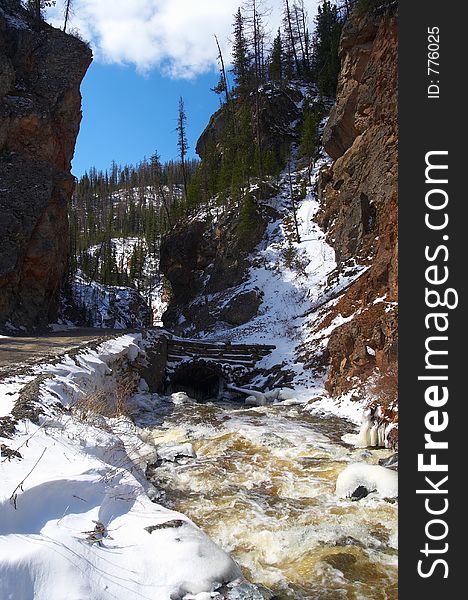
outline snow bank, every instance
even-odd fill
[[[312,414],[323,415],[327,415],[327,414],[345,418],[358,425],[362,423],[363,413],[367,404],[367,400],[365,399],[358,400],[353,397],[353,392],[350,392],[337,398],[333,398],[329,396],[324,395],[318,398],[314,403],[310,404],[307,408]]]
[[[364,488],[370,493],[376,492],[381,498],[394,498],[398,496],[398,474],[393,470],[377,465],[371,465],[364,463],[354,463],[345,468],[338,476],[336,484],[336,494],[340,497],[351,497],[356,490],[360,487]]]
[[[200,530],[183,516],[152,503],[143,487],[141,473],[135,472],[118,438],[104,432],[83,431],[83,424],[69,423],[65,431],[38,432],[22,450],[24,460],[2,466],[3,483],[0,501],[0,597],[21,600],[33,597],[37,600],[136,598],[166,599],[211,590],[215,582],[229,581],[241,575],[235,563]],[[96,522],[103,523],[106,533],[100,543],[92,543],[89,538]],[[32,468],[42,454],[42,458],[15,498],[16,508],[10,497],[16,486]],[[178,527],[163,526],[177,521]],[[24,442],[25,433],[16,441]]]
[[[61,363],[37,368],[38,372],[53,375],[41,387],[45,410],[54,418],[44,418],[39,426],[22,420],[14,439],[2,440],[22,455],[22,459],[2,460],[0,467],[2,483],[0,494],[0,598],[19,600],[81,600],[86,597],[95,600],[126,599],[177,600],[208,597],[222,583],[244,580],[235,562],[186,517],[152,502],[158,492],[145,480],[144,471],[147,461],[154,459],[156,451],[141,440],[138,429],[128,418],[102,419],[101,426],[82,421],[68,411],[59,411],[52,405],[58,401],[68,407],[82,396],[98,389],[111,393],[117,382],[117,373],[125,363],[134,361],[140,354],[140,335],[126,335],[65,359]]]
[[[0,418],[9,415],[15,404],[24,385],[31,381],[33,377],[16,377],[0,383]]]
[[[142,352],[139,345],[142,340],[142,334],[126,334],[117,338],[106,341],[99,345],[95,350],[89,349],[84,350],[74,357],[66,356],[60,363],[53,365],[43,365],[37,368],[37,372],[50,374],[54,377],[47,381],[44,386],[43,400],[45,404],[58,401],[65,406],[71,406],[84,397],[97,392],[105,392],[110,394],[115,391],[120,375],[119,370],[124,369],[129,363],[133,363]]]

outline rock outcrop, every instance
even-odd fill
[[[327,383],[330,393],[337,394],[344,392],[365,379],[378,367],[384,371],[396,361],[397,343],[397,321],[396,306],[398,291],[397,268],[397,32],[396,2],[381,12],[353,13],[343,29],[340,51],[342,64],[335,106],[332,110],[323,136],[324,146],[334,162],[322,173],[319,188],[322,206],[318,221],[327,233],[327,241],[335,248],[339,271],[350,270],[357,264],[367,265],[368,269],[347,291],[333,308],[333,314],[327,317],[328,323],[334,314],[354,318],[334,330],[329,340],[327,354],[331,367]]]
[[[248,228],[242,228],[241,217],[236,209],[225,213],[213,225],[205,221],[194,220],[176,229],[163,240],[160,252],[160,269],[171,284],[172,292],[172,299],[166,312],[163,317],[164,326],[179,334],[185,333],[188,324],[192,333],[209,330],[217,321],[223,321],[229,325],[236,325],[247,322],[255,315],[261,302],[260,292],[253,291],[231,298],[233,288],[242,284],[246,276],[249,265],[247,258],[261,240],[265,229],[268,216],[258,213],[257,219],[250,221]]]
[[[242,289],[250,264],[247,258],[261,241],[268,223],[278,217],[266,202],[278,194],[278,189],[272,178],[261,183],[257,180],[250,181],[250,192],[255,200],[256,214],[243,219],[238,207],[231,206],[214,219],[203,217],[178,226],[162,242],[160,269],[171,284],[173,295],[168,309],[163,318],[164,325],[179,334],[194,335],[202,331],[210,331],[220,322],[229,328],[245,324],[256,316],[262,302],[261,290]],[[299,140],[300,126],[305,101],[312,101],[319,96],[314,85],[284,85],[265,84],[259,91],[259,117],[262,136],[262,149],[275,157],[280,164],[284,157],[284,149]],[[236,98],[231,104],[225,105],[214,114],[197,142],[196,151],[203,160],[213,153],[223,156],[229,141],[228,121],[229,111],[233,111],[237,123],[245,123],[245,115],[250,127],[254,127],[252,116],[257,108],[254,94]]]
[[[304,97],[303,92],[294,86],[279,87],[271,84],[266,84],[260,89],[259,100],[259,113],[260,129],[262,133],[262,145],[264,150],[272,150],[278,157],[287,144],[297,139],[297,128],[291,124],[298,123],[302,114],[300,104]],[[225,105],[213,114],[206,128],[198,140],[195,151],[203,158],[208,149],[213,146],[222,153],[222,145],[228,119],[228,110],[234,110],[236,121],[241,122],[243,111],[247,109],[252,115],[255,111],[254,102],[254,95],[237,100],[229,108]],[[308,97],[314,97],[317,92],[312,86],[307,91]]]
[[[18,328],[32,330],[43,328],[56,317],[60,289],[67,266],[69,241],[67,209],[74,187],[74,180],[71,174],[71,162],[81,119],[80,83],[91,61],[91,51],[84,42],[44,23],[33,20],[18,2],[4,0],[0,9],[0,213],[0,330],[11,331]]]

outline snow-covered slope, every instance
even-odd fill
[[[82,271],[78,270],[73,282],[71,291],[74,304],[79,307],[85,307],[89,324],[95,327],[111,327],[115,329],[133,327],[157,326],[162,324],[162,316],[168,303],[164,300],[164,295],[162,283],[159,273],[159,266],[157,257],[149,251],[146,241],[138,237],[120,237],[110,239],[110,244],[117,269],[120,274],[124,274],[128,277],[132,277],[132,262],[135,250],[139,249],[144,256],[140,278],[131,282],[132,287],[104,285],[98,282],[89,280]],[[103,245],[99,244],[89,247],[86,254],[97,259],[99,269],[102,262],[101,256]],[[151,309],[151,316],[143,310],[146,303]],[[135,314],[135,308],[140,305],[139,314]]]
[[[167,303],[164,299],[163,287],[159,273],[159,266],[157,257],[150,252],[146,240],[138,237],[121,237],[119,238],[112,238],[110,241],[119,273],[124,273],[129,276],[131,275],[132,258],[136,248],[140,247],[145,257],[141,277],[141,279],[133,282],[134,285],[147,300],[151,307],[153,313],[151,324],[157,326],[162,324],[162,316],[167,307]],[[99,256],[101,249],[101,245],[96,245],[88,248],[88,253],[94,256]]]
[[[305,194],[300,192],[307,178],[308,168],[299,168],[296,160],[292,167],[292,187],[294,191],[297,226],[297,231],[294,223],[289,174],[287,170],[279,177],[279,193],[273,198],[261,204],[272,209],[277,217],[268,224],[263,239],[248,259],[250,266],[245,281],[240,285],[206,297],[202,292],[191,304],[202,304],[207,300],[218,307],[220,312],[235,298],[252,290],[260,290],[262,301],[256,316],[243,325],[233,327],[220,319],[213,328],[198,332],[182,312],[179,321],[185,327],[184,336],[252,344],[263,343],[276,345],[276,350],[261,363],[260,367],[270,369],[276,365],[281,365],[292,373],[294,388],[309,392],[323,393],[324,380],[313,370],[305,367],[306,358],[302,356],[309,351],[318,354],[324,351],[330,334],[336,327],[352,318],[336,314],[326,328],[315,331],[313,326],[332,308],[338,294],[365,271],[365,266],[356,265],[349,272],[336,276],[335,252],[325,239],[325,234],[314,220],[321,206],[316,193],[316,184],[321,168],[328,164],[331,160],[323,153],[312,169],[309,184],[305,188]]]
[[[0,405],[7,407],[8,398],[18,399],[32,376],[41,376],[36,395],[40,412],[36,425],[25,419],[17,422],[15,435],[10,440],[4,427],[0,427],[0,441],[2,445],[0,507],[0,598],[7,600],[108,600],[118,598],[128,600],[207,599],[221,583],[242,581],[242,574],[235,562],[185,516],[164,508],[153,502],[157,492],[145,479],[144,472],[147,462],[155,458],[155,449],[142,442],[138,430],[127,416],[81,416],[72,407],[90,400],[98,392],[108,400],[115,396],[121,376],[142,358],[141,334],[123,336],[66,358],[57,364],[36,367],[34,375],[0,383]],[[131,412],[139,407],[126,407]]]
[[[113,286],[105,285],[89,280],[79,271],[76,275],[71,285],[71,291],[74,304],[81,309],[86,322],[88,326],[99,328],[123,329],[132,328],[142,328],[151,324],[151,312],[144,298],[134,289],[124,286]]]

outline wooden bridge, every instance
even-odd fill
[[[196,340],[189,340],[177,338],[173,338],[168,341],[168,370],[169,372],[182,362],[198,360],[202,360],[206,362],[213,362],[223,367],[254,369],[259,362],[277,347],[273,345],[259,345],[237,344],[218,342],[203,342]]]
[[[227,384],[232,383],[239,385],[245,383],[262,372],[258,366],[262,359],[269,355],[276,347],[272,345],[233,344],[228,342],[207,342],[171,337],[167,343],[166,386],[166,391],[170,393],[184,391],[194,398],[200,400],[219,397]]]

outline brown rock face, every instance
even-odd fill
[[[334,308],[334,314],[355,315],[352,320],[334,330],[329,340],[328,351],[331,367],[327,383],[330,393],[343,393],[372,373],[376,366],[384,370],[397,359],[397,328],[396,305],[398,291],[397,268],[397,23],[395,9],[379,14],[351,15],[343,31],[340,50],[342,65],[336,101],[324,133],[324,147],[334,161],[330,168],[322,174],[319,188],[322,204],[319,222],[326,231],[328,242],[335,248],[339,270],[352,268],[356,262],[370,267],[349,289]]]
[[[45,24],[32,21],[18,3],[5,1],[0,9],[0,296],[0,330],[10,327],[32,329],[44,327],[57,314],[58,294],[67,265],[68,247],[68,228],[67,205],[73,191],[74,181],[71,175],[71,162],[81,119],[81,106],[80,83],[91,61],[91,51],[83,42]]]

